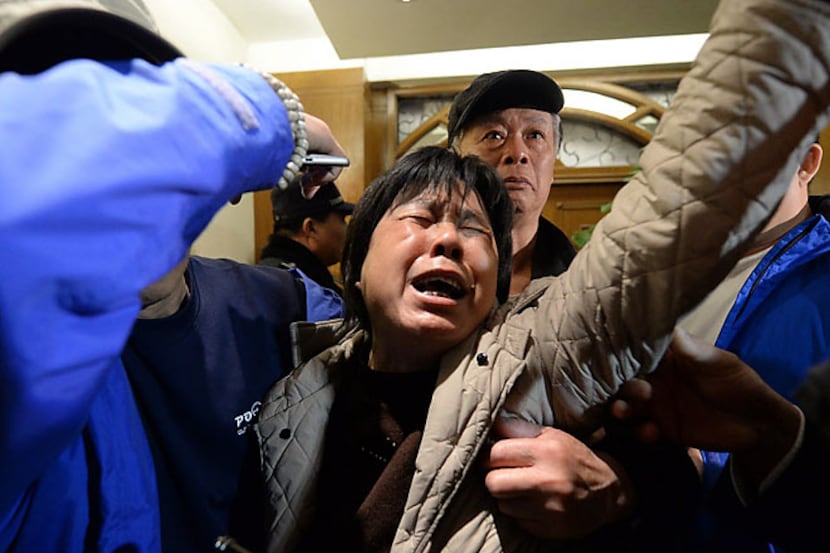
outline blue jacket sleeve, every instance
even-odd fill
[[[285,109],[264,79],[242,67],[204,66],[182,59],[158,67],[139,61],[102,64],[82,59],[64,63],[36,76],[0,73],[0,262],[0,424],[0,512],[10,507],[50,460],[78,436],[88,416],[89,407],[118,358],[139,308],[139,291],[173,267],[215,213],[231,196],[275,183],[292,153],[293,141]]]
[[[306,309],[306,320],[314,322],[329,320],[343,317],[344,311],[342,297],[335,291],[320,285],[300,270],[296,268],[291,268],[290,272],[301,277],[305,287]]]
[[[714,488],[716,483],[719,479],[729,459],[729,454],[722,452],[714,452],[702,450],[701,452],[703,460],[703,482],[704,490],[710,491]]]

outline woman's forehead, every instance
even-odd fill
[[[411,190],[408,194],[404,191],[394,203],[393,208],[398,205],[414,203],[433,206],[439,208],[459,210],[463,207],[467,209],[473,208],[478,211],[484,211],[484,206],[475,188],[467,185],[463,182],[458,181],[451,184],[446,182],[432,183],[423,186],[417,191]]]

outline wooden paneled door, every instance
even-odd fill
[[[356,202],[365,187],[365,147],[366,87],[363,67],[347,69],[275,74],[300,97],[306,112],[321,118],[328,124],[350,159],[350,165],[339,177],[336,184],[347,201]],[[255,234],[255,257],[258,262],[260,253],[273,229],[273,222],[270,195],[270,191],[256,192],[254,200]]]

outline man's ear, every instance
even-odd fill
[[[310,217],[306,217],[303,221],[301,227],[302,232],[304,236],[308,237],[315,233],[316,233],[316,228],[314,219]]]
[[[820,168],[823,156],[823,148],[817,143],[813,143],[808,150],[803,159],[799,170],[799,174],[805,182],[809,182],[813,179]]]

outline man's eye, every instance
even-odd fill
[[[545,137],[544,133],[540,131],[532,131],[528,133],[528,137],[534,139],[544,139]]]
[[[500,140],[504,137],[503,136],[501,132],[496,130],[492,130],[485,133],[484,138],[486,140]]]

